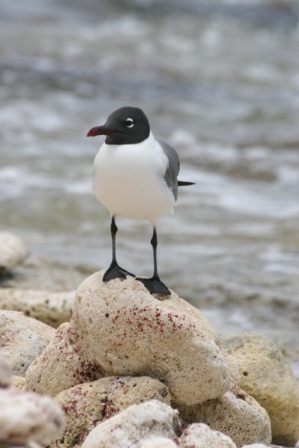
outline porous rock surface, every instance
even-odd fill
[[[27,317],[22,312],[0,310],[0,355],[8,360],[12,368],[13,375],[24,376],[28,367],[35,358],[42,353],[55,333],[55,330],[47,325],[34,319]]]
[[[137,446],[137,448],[177,448],[178,446],[175,442],[170,439],[168,439],[164,437],[156,437],[151,439],[143,440]]]
[[[101,420],[110,418],[133,404],[137,404],[154,399],[170,404],[170,395],[166,386],[161,383],[157,380],[147,377],[108,377],[92,382],[80,384],[60,393],[55,397],[55,401],[61,406],[65,413],[66,419],[66,428],[62,438],[53,443],[52,447],[68,448],[77,445],[81,445],[88,434]]]
[[[224,358],[229,370],[231,379],[230,384],[229,391],[230,391],[235,395],[239,392],[240,388],[240,377],[241,377],[238,363],[237,362],[232,355],[228,354],[229,353],[224,353]]]
[[[157,400],[152,400],[145,403],[132,405],[120,413],[101,423],[94,428],[89,434],[83,443],[82,448],[114,448],[118,447],[127,448],[134,446],[139,447],[144,447],[143,443],[151,441],[153,442],[152,446],[160,447],[157,442],[160,438],[167,439],[174,441],[178,438],[175,432],[175,423],[178,418],[178,412],[167,405]]]
[[[11,384],[14,389],[21,390],[25,390],[25,379],[26,378],[14,375],[13,374]]]
[[[257,443],[255,444],[245,445],[241,448],[268,448],[268,445],[260,444],[261,443]],[[271,447],[274,447],[274,445],[271,445]],[[277,447],[276,445],[276,448],[280,448],[282,447]]]
[[[37,441],[47,443],[52,439],[60,436],[64,427],[64,416],[62,411],[56,403],[49,397],[40,396],[34,393],[20,392],[9,386],[2,385],[9,383],[8,378],[9,366],[5,359],[0,358],[0,383],[3,387],[0,387],[0,442],[1,446],[20,446],[24,445],[37,446],[31,443]]]
[[[10,365],[6,359],[2,357],[0,357],[0,388],[10,387],[11,383],[12,370]]]
[[[46,291],[42,291],[12,288],[4,288],[0,290],[0,309],[19,311],[23,312],[27,316],[31,317],[47,324],[55,328],[71,319],[75,295],[75,291],[50,293]]]
[[[244,390],[258,401],[267,411],[271,420],[273,443],[279,445],[294,446],[299,438],[299,388],[298,383],[290,367],[284,358],[278,347],[269,339],[261,334],[253,333],[245,333],[223,337],[223,343],[226,351],[234,357],[239,365],[241,376],[241,386]]]
[[[29,250],[25,243],[21,239],[15,235],[9,232],[0,232],[0,273],[8,270],[14,267],[25,260],[29,254]]]
[[[207,401],[201,405],[189,406],[179,406],[180,417],[187,423],[199,422],[207,424],[211,429],[222,432],[231,438],[237,447],[241,447],[245,444],[250,444],[260,442],[270,445],[271,439],[271,427],[269,417],[264,409],[250,396],[245,392],[241,390],[235,395],[231,392],[227,392],[219,398]]]
[[[16,444],[25,444],[31,440],[35,440],[43,442],[48,442],[52,439],[60,436],[63,425],[64,418],[61,410],[53,401],[50,397],[45,396],[41,396],[35,393],[29,392],[23,392],[17,391],[12,388],[8,388],[0,391],[0,440]]]
[[[167,298],[159,296],[154,297],[146,289],[142,283],[129,276],[126,280],[116,279],[105,284],[102,280],[104,270],[91,276],[83,282],[77,291],[71,324],[64,324],[58,328],[54,339],[41,356],[32,363],[26,374],[26,389],[56,395],[61,391],[83,382],[92,381],[105,376],[149,376],[160,380],[167,385],[173,399],[178,403],[191,405],[215,398],[226,392],[230,385],[230,375],[215,330],[202,313],[177,296],[174,292]]]
[[[54,397],[59,393],[70,388],[75,385],[94,380],[103,377],[103,373],[93,364],[89,363],[85,363],[83,357],[80,356],[80,348],[78,338],[69,323],[63,323],[56,331],[52,340],[42,354],[32,362],[26,372],[26,390],[30,390],[49,395]]]
[[[205,424],[201,423],[195,423],[185,428],[179,440],[178,444],[180,448],[236,448],[236,446],[231,439],[231,438],[225,435],[218,431],[211,430],[209,426]]]

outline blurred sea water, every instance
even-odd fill
[[[299,7],[297,1],[215,1],[194,0],[183,2],[146,0],[70,2],[70,0],[0,2],[0,228],[20,234],[27,242],[35,255],[67,264],[83,265],[95,270],[107,267],[110,262],[111,250],[108,212],[97,203],[91,192],[92,163],[102,139],[85,139],[86,132],[93,126],[104,123],[109,113],[125,104],[139,106],[147,113],[155,136],[167,141],[177,149],[181,159],[181,179],[195,181],[196,186],[181,189],[174,216],[163,218],[158,228],[160,274],[169,287],[206,312],[221,334],[255,330],[269,335],[283,346],[298,350],[292,366],[299,372],[299,126]],[[119,219],[118,254],[120,264],[139,275],[149,275],[152,269],[151,230],[147,223]]]

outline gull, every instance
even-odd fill
[[[94,127],[87,133],[87,137],[94,137],[100,135],[106,136],[105,140],[98,152],[94,161],[93,184],[93,192],[97,200],[110,212],[111,220],[112,254],[111,264],[103,276],[104,283],[116,278],[124,278],[128,275],[136,276],[118,265],[116,257],[116,234],[118,230],[116,223],[116,217],[121,216],[136,220],[147,220],[153,225],[153,232],[151,243],[153,249],[154,269],[152,278],[137,278],[152,294],[156,293],[170,295],[171,293],[167,286],[159,279],[157,263],[157,247],[158,243],[156,227],[157,221],[160,217],[173,214],[173,209],[178,193],[178,186],[192,185],[195,183],[181,181],[177,179],[180,167],[179,155],[169,144],[155,138],[152,134],[147,116],[140,108],[126,106],[118,109],[109,115],[104,125]]]

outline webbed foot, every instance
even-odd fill
[[[106,282],[116,278],[121,278],[125,279],[127,275],[135,277],[135,275],[122,268],[116,263],[112,262],[110,266],[106,271],[103,277],[103,281]]]
[[[137,277],[136,280],[141,281],[151,294],[157,293],[160,294],[171,295],[170,291],[165,284],[161,281],[159,277],[154,276],[151,278],[141,278]]]

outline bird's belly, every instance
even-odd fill
[[[114,160],[114,164],[97,163],[96,160],[93,181],[93,191],[96,198],[109,210],[112,215],[118,215],[137,220],[148,220],[154,223],[161,216],[168,215],[173,213],[174,197],[172,192],[168,187],[163,177],[158,176],[145,170],[134,170],[130,165],[119,167]]]

